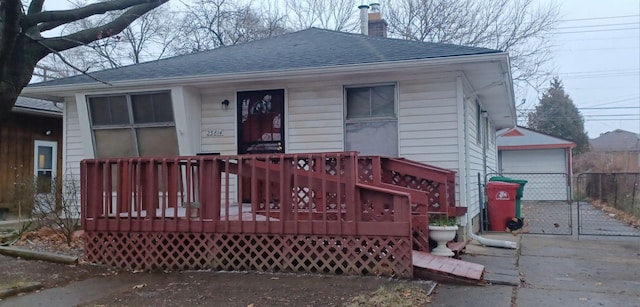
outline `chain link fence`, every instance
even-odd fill
[[[567,235],[572,235],[571,181],[570,177],[565,173],[495,173],[487,175],[486,183],[491,182],[493,177],[505,177],[518,180],[527,180],[520,203],[520,210],[524,225],[520,233]]]
[[[640,236],[640,173],[583,173],[576,177],[575,192],[575,198],[578,205],[578,234],[583,235],[614,236]]]

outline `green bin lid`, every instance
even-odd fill
[[[508,177],[500,176],[494,176],[490,178],[489,181],[496,181],[513,183],[517,183],[523,185],[524,185],[529,182],[527,180],[517,179],[513,179]]]

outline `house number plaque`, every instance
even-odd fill
[[[223,130],[208,130],[207,133],[207,137],[218,136],[223,136]]]

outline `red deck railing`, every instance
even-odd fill
[[[385,188],[359,185],[357,181],[357,156],[355,152],[339,153],[260,155],[109,159],[86,160],[82,162],[82,216],[85,229],[107,231],[160,231],[234,233],[350,235],[407,235],[410,222],[410,198],[408,193]]]
[[[450,214],[454,208],[455,174],[450,171],[402,159],[370,156],[360,157],[354,152],[333,153],[283,154],[225,156],[159,157],[84,160],[81,164],[81,204],[82,224],[88,236],[84,254],[88,261],[134,269],[149,268],[252,270],[287,270],[311,272],[396,275],[410,277],[412,273],[411,249],[428,250],[428,214]]]

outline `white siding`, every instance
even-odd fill
[[[315,86],[298,86],[294,85],[287,88],[287,110],[285,127],[287,131],[285,143],[287,153],[296,153],[314,151],[324,152],[335,151],[342,151],[344,147],[343,132],[344,127],[343,120],[343,85],[337,82],[333,84],[323,84]]]
[[[487,168],[488,166],[487,172],[490,174],[499,172],[498,159],[497,145],[496,140],[496,130],[490,122],[489,125],[489,134],[488,138],[489,138],[487,149]]]
[[[477,132],[477,104],[475,100],[471,99],[465,101],[465,121],[467,124],[466,135],[468,148],[466,149],[467,153],[467,180],[466,180],[469,198],[467,200],[468,212],[472,217],[477,215],[480,211],[479,197],[479,193],[484,193],[479,189],[478,182],[478,173],[480,173],[480,181],[484,182],[484,166],[483,155],[484,155],[482,142],[478,142],[477,134],[483,130]]]
[[[459,166],[458,159],[458,130],[456,100],[456,87],[455,78],[450,75],[444,75],[441,79],[433,76],[429,78],[403,81],[398,83],[399,144],[399,152],[400,156],[413,160],[457,171]]]
[[[218,153],[222,155],[233,155],[237,154],[237,134],[236,105],[235,100],[236,95],[235,91],[225,90],[217,92],[202,94],[201,113],[201,128],[200,132],[201,142],[201,152],[210,153]],[[234,174],[229,177],[229,196],[232,203],[237,201],[237,178]],[[222,131],[222,135],[208,135],[208,131]],[[221,103],[225,99],[230,101],[228,108],[224,108]],[[222,182],[223,188],[227,179],[223,175]],[[222,199],[226,197],[223,192]]]
[[[78,110],[76,102],[74,98],[67,98],[64,107],[64,127],[65,137],[63,140],[63,174],[70,175],[79,176],[80,170],[80,161],[85,158],[85,145],[83,142],[83,136],[80,127]]]
[[[223,155],[233,155],[237,154],[237,136],[236,131],[237,127],[235,98],[236,92],[232,90],[223,90],[218,92],[203,94],[201,108],[201,128],[200,132],[201,142],[201,152],[214,153],[219,153]],[[222,135],[210,136],[207,135],[208,131],[222,131]],[[226,99],[230,101],[228,109],[224,109],[221,102]]]

